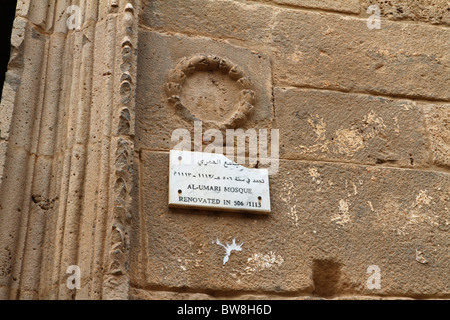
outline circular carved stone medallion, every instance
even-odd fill
[[[219,129],[234,128],[246,121],[255,104],[255,92],[251,88],[250,80],[239,67],[227,59],[211,55],[199,54],[188,58],[184,58],[168,73],[168,81],[165,86],[165,91],[169,102],[181,116],[190,121],[201,120],[206,127]]]

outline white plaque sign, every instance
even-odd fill
[[[171,150],[170,155],[169,190],[169,207],[188,208],[227,211],[245,211],[257,213],[270,213],[269,171],[265,169],[250,169],[242,166],[230,160],[221,154],[194,152]]]

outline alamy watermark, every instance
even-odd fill
[[[372,15],[368,18],[366,23],[368,28],[372,30],[373,29],[381,29],[381,10],[379,6],[377,5],[372,5],[368,7],[367,12],[369,14],[371,14]]]
[[[371,276],[367,279],[366,285],[367,289],[372,290],[380,290],[381,288],[381,270],[379,266],[376,265],[372,265],[367,268],[367,274]]]
[[[80,290],[81,288],[81,268],[76,265],[72,265],[67,268],[66,273],[66,274],[70,274],[70,275],[67,280],[66,285],[69,290]]]
[[[229,159],[236,162],[241,165],[247,164],[251,167],[266,167],[271,175],[276,174],[279,168],[279,129],[271,129],[269,134],[269,129],[248,129],[244,131],[244,129],[227,129],[225,132],[225,138],[221,130],[215,129],[209,129],[203,133],[203,125],[202,121],[194,121],[194,138],[192,141],[191,132],[186,129],[177,129],[173,131],[171,139],[172,143],[176,143],[174,150],[199,152],[223,154]],[[204,148],[203,149],[204,142],[211,142]],[[269,139],[270,141],[270,149],[269,146]]]
[[[79,6],[75,5],[71,5],[66,9],[66,13],[68,16],[66,23],[68,30],[80,30],[83,22],[83,18],[81,9]]]

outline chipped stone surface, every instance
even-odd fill
[[[429,131],[433,160],[436,165],[450,168],[450,105],[437,106],[428,106],[424,107],[427,125]]]
[[[406,24],[384,21],[381,30],[369,30],[365,20],[311,12],[286,10],[279,13],[272,34],[272,45],[274,57],[274,81],[297,86],[327,88],[365,92],[372,92],[402,96],[441,99],[450,100],[450,93],[448,89],[450,85],[447,68],[450,63],[450,51],[447,44],[450,37],[450,29],[416,24]]]
[[[312,301],[335,300],[412,300],[411,298],[399,297],[384,297],[376,296],[346,295],[334,298],[325,299],[325,298],[310,295],[288,296],[253,294],[245,294],[233,296],[224,296],[212,295],[201,293],[185,293],[165,291],[146,290],[134,288],[132,288],[130,294],[132,300],[188,300],[192,301],[201,300],[247,300],[256,301],[279,300]]]
[[[283,256],[277,255],[273,252],[269,252],[268,254],[256,253],[251,257],[247,259],[247,265],[244,269],[244,273],[250,273],[262,271],[262,270],[280,267],[284,262]]]
[[[6,142],[2,141],[0,141],[0,183],[2,180],[4,167],[6,158],[6,154],[8,145]]]
[[[428,141],[425,123],[421,107],[412,101],[387,99],[368,95],[348,94],[330,91],[322,91],[306,89],[282,88],[275,88],[275,96],[276,112],[280,122],[284,124],[280,130],[280,153],[282,158],[296,159],[327,160],[362,163],[376,165],[411,167],[426,167],[429,163]]]
[[[426,22],[434,24],[439,24],[450,25],[450,3],[446,0],[371,0],[362,0],[364,12],[371,5],[378,5],[380,8],[382,17],[394,20],[408,20]]]
[[[450,291],[446,269],[449,262],[446,252],[448,244],[450,175],[443,173],[337,164],[312,164],[300,161],[281,161],[279,174],[271,179],[271,193],[283,195],[273,198],[273,214],[267,217],[256,217],[245,215],[239,217],[220,212],[190,211],[188,215],[182,209],[169,209],[161,205],[167,201],[167,174],[164,169],[168,160],[168,153],[142,152],[142,186],[160,186],[156,188],[142,188],[142,219],[141,232],[147,235],[139,246],[144,246],[144,258],[147,262],[146,281],[135,274],[138,283],[156,286],[181,287],[186,285],[196,290],[260,290],[274,293],[302,292],[306,294],[315,292],[314,276],[320,277],[314,263],[332,263],[336,268],[340,288],[344,288],[353,294],[374,294],[411,297],[448,295]],[[245,244],[240,252],[223,265],[223,248],[215,244],[217,238],[230,243],[234,237]],[[366,268],[371,265],[379,265],[383,282],[381,289],[374,291],[366,288]],[[180,259],[200,260],[198,265],[183,265],[185,269],[180,268]],[[428,264],[417,264],[416,249],[421,251]],[[322,180],[322,190],[318,189],[309,172]],[[290,212],[294,205],[298,219],[294,225]],[[320,292],[333,292],[322,288]]]
[[[243,3],[239,1],[229,0],[192,0],[182,4],[177,0],[152,0],[143,8],[142,21],[144,24],[153,28],[183,31],[190,34],[207,35],[213,35],[213,38],[235,38],[245,40],[251,42],[266,42],[270,37],[270,23],[273,19],[277,11],[270,7],[252,4]]]

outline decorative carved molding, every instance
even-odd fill
[[[204,126],[221,130],[229,128],[234,128],[246,121],[255,105],[256,99],[255,92],[251,89],[252,85],[249,77],[245,75],[241,68],[229,60],[215,55],[198,54],[188,58],[183,58],[173,69],[169,71],[167,81],[164,88],[166,93],[168,102],[175,108],[180,116],[190,121],[201,120],[201,115],[195,114],[182,102],[182,98],[183,86],[194,73],[203,71],[218,72],[228,76],[231,80],[235,81],[240,89],[239,101],[232,116],[224,122],[216,121],[203,121]]]
[[[133,77],[136,69],[136,58],[134,54],[136,38],[135,26],[137,22],[135,18],[135,10],[132,3],[128,1],[123,10],[122,28],[120,32],[123,36],[121,44],[120,87],[119,91],[120,101],[117,130],[115,134],[115,159],[113,177],[114,184],[113,191],[112,218],[108,233],[109,243],[109,254],[105,265],[107,272],[103,284],[103,299],[127,299],[129,287],[129,258],[130,242],[129,227],[131,223],[131,191],[133,183],[133,161],[134,145],[133,138],[134,126],[133,122],[134,114],[134,93],[135,89]]]
[[[127,299],[129,287],[129,234],[134,145],[134,100],[136,65],[137,32],[139,0],[105,0],[76,3],[84,17],[89,16],[91,23],[86,23],[78,30],[66,30],[66,8],[75,1],[49,2],[49,6],[30,6],[30,0],[19,1],[13,36],[13,53],[9,68],[10,83],[7,87],[7,98],[1,102],[13,116],[10,123],[0,123],[1,139],[12,137],[7,142],[15,147],[6,157],[5,165],[0,164],[9,173],[0,182],[0,299]],[[72,290],[67,287],[67,267],[77,265],[81,270],[82,290]],[[36,27],[41,20],[45,22],[45,30]]]

